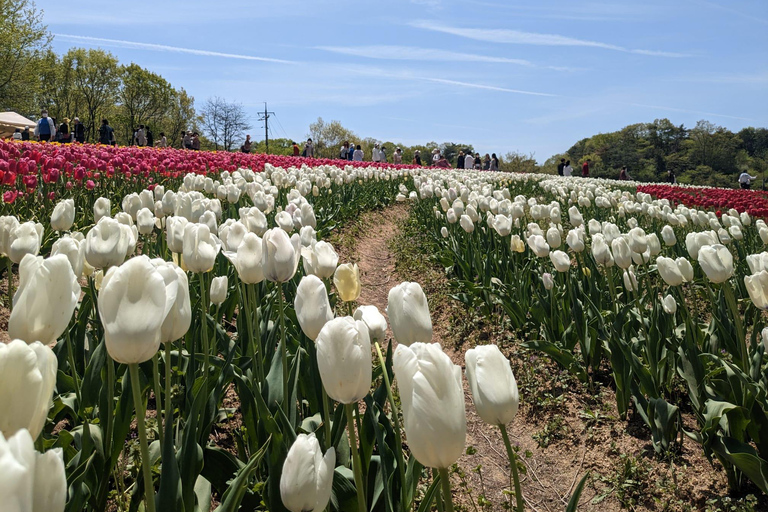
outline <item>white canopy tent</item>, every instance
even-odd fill
[[[10,137],[17,127],[18,128],[23,131],[25,127],[29,127],[31,132],[33,132],[36,124],[35,122],[15,112],[8,111],[6,112],[0,112],[0,138],[5,138]]]

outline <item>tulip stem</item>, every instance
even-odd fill
[[[358,512],[366,512],[366,504],[365,493],[363,487],[362,470],[360,457],[357,444],[357,439],[355,427],[355,422],[353,416],[353,410],[354,404],[344,404],[345,413],[346,413],[350,444],[352,452],[354,476],[357,494],[358,508]]]
[[[382,373],[387,390],[387,394],[391,409],[393,428],[397,445],[399,448],[396,452],[397,461],[401,482],[401,488],[403,492],[403,498],[405,495],[405,466],[402,451],[402,442],[399,421],[399,412],[393,396],[391,384],[382,352],[378,340],[375,344],[376,350],[382,370]],[[403,499],[404,507],[405,504]]]
[[[254,315],[255,332],[251,331],[256,344],[254,348],[254,356],[255,372],[261,386],[264,382],[263,367],[263,352],[261,340],[259,302],[258,284],[246,285],[247,293],[250,293],[249,299],[250,307]],[[246,318],[250,318],[250,310]]]
[[[443,493],[444,498],[445,512],[453,512],[454,510],[452,499],[450,480],[449,474],[447,468],[439,468],[438,471]]]
[[[164,443],[162,422],[160,422],[161,416],[161,411],[163,410],[162,401],[162,395],[160,383],[159,366],[159,352],[154,355],[152,359],[153,365],[153,382],[156,404],[156,416],[158,431],[158,439],[160,443],[161,451]]]
[[[201,300],[202,317],[201,320],[201,327],[203,342],[203,370],[204,382],[207,386],[209,374],[209,354],[210,350],[208,336],[207,311],[208,313],[208,299],[206,294],[207,290],[205,274],[200,272]]]
[[[323,411],[324,415],[323,420],[325,432],[325,450],[328,450],[332,445],[333,440],[332,437],[332,433],[331,422],[330,418],[331,414],[330,404],[328,396],[324,386],[321,386],[322,395],[323,403]]]
[[[7,270],[7,277],[8,285],[7,289],[8,293],[8,308],[11,312],[13,308],[13,279],[12,268],[13,262],[9,257],[6,262]]]
[[[524,512],[524,504],[519,477],[517,463],[517,458],[515,453],[512,448],[505,425],[501,424],[499,427],[507,452],[511,469],[511,476],[513,483],[515,496],[517,504],[516,512]]]
[[[289,400],[288,387],[289,368],[288,370],[288,357],[286,345],[286,333],[284,307],[284,301],[282,291],[282,284],[278,282],[278,295],[280,331],[281,331],[280,346],[282,367],[283,403],[284,412],[288,417],[288,404]]]
[[[741,367],[745,372],[748,372],[749,364],[749,360],[745,334],[742,319],[738,309],[733,290],[729,282],[725,281],[723,284],[723,289],[727,304],[733,317],[736,329],[736,334],[738,341],[738,345],[740,353],[739,356],[742,362]]]
[[[129,370],[134,402],[136,413],[142,463],[142,470],[145,490],[146,512],[155,512],[154,491],[145,424],[145,413],[144,409],[138,370],[138,364],[134,363],[129,365]]]
[[[171,353],[171,342],[165,342],[165,401],[166,399],[164,414],[164,421],[161,430],[165,429],[166,425],[173,422],[173,409],[171,396],[172,390],[172,376]],[[173,439],[169,439],[169,442],[173,443]]]
[[[78,408],[82,406],[80,384],[78,379],[77,370],[75,364],[74,351],[69,329],[66,329],[66,337],[68,357],[68,361],[74,384],[76,396],[78,401]]]

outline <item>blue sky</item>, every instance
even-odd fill
[[[72,2],[37,0],[54,37],[54,49],[61,54],[73,46],[100,47],[113,53],[123,63],[134,62],[162,75],[176,87],[184,87],[199,103],[214,95],[242,103],[251,116],[251,132],[258,141],[264,135],[256,114],[266,100],[278,116],[270,126],[271,136],[302,139],[315,119],[337,120],[360,135],[410,144],[448,141],[470,143],[481,152],[532,152],[540,162],[587,136],[662,117],[690,127],[703,118],[736,131],[746,126],[768,126],[768,4],[765,0],[529,1],[487,0],[456,2],[438,0],[346,1],[146,1],[114,2],[79,0]]]

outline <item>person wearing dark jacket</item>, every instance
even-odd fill
[[[153,134],[150,129],[149,126],[146,126],[146,136],[147,146],[152,147],[154,146],[154,138]]]
[[[112,145],[114,140],[114,133],[113,128],[109,124],[107,119],[103,119],[102,124],[99,130],[99,143],[105,145]]]
[[[83,144],[85,141],[85,133],[84,126],[77,116],[74,119],[73,133],[75,142]]]
[[[459,169],[464,169],[465,165],[465,156],[463,151],[460,151],[457,158],[457,164],[456,168]]]
[[[560,162],[557,167],[557,169],[558,175],[563,176],[564,174],[564,172],[563,171],[566,164],[565,163],[565,159],[563,158],[561,158]]]

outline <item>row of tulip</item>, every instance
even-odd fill
[[[322,236],[362,209],[379,207],[429,171],[371,167],[265,167],[259,174],[244,168],[212,176],[185,174],[177,191],[162,184],[120,197],[101,197],[88,206],[79,197],[57,201],[45,223],[8,216],[0,218],[0,253],[8,263],[8,277],[18,264],[19,289],[9,288],[11,312],[8,331],[13,341],[0,349],[0,490],[21,510],[104,510],[110,502],[120,510],[209,510],[212,495],[220,502],[217,510],[260,509],[295,512],[317,510],[429,510],[435,501],[442,510],[453,510],[448,470],[464,451],[466,424],[461,369],[434,343],[427,299],[417,283],[404,283],[390,290],[387,311],[395,342],[384,346],[387,321],[374,306],[354,307],[363,286],[356,264],[343,263]],[[496,346],[472,348],[466,355],[466,375],[478,413],[486,422],[500,428],[509,456],[515,509],[523,510],[516,458],[505,429],[517,412],[519,397],[510,364]],[[212,433],[227,428],[235,443],[229,451],[211,442]],[[230,391],[238,397],[237,419],[223,404]],[[436,469],[430,483],[423,488],[427,466]],[[575,490],[568,509],[574,511],[582,485]]]
[[[501,314],[520,331],[526,346],[541,351],[591,387],[607,364],[616,390],[617,408],[623,418],[630,412],[641,418],[651,432],[654,449],[662,456],[677,451],[685,436],[700,444],[708,458],[717,458],[725,469],[731,489],[741,488],[749,482],[768,493],[768,397],[768,362],[764,356],[768,343],[768,332],[763,311],[768,309],[768,251],[768,226],[745,211],[729,210],[720,212],[692,209],[615,182],[587,179],[547,178],[521,175],[510,178],[447,171],[414,177],[411,190],[401,190],[401,196],[415,199],[414,213],[432,236],[436,259],[451,270],[452,284],[459,289],[456,297],[492,316]],[[691,432],[684,428],[683,413],[692,415],[699,427]]]
[[[762,190],[728,189],[710,187],[688,186],[675,186],[659,184],[638,184],[637,191],[649,194],[658,199],[668,199],[673,206],[679,204],[698,208],[711,209],[720,212],[724,210],[735,209],[741,212],[745,212],[752,216],[764,218],[768,217],[768,193]]]

